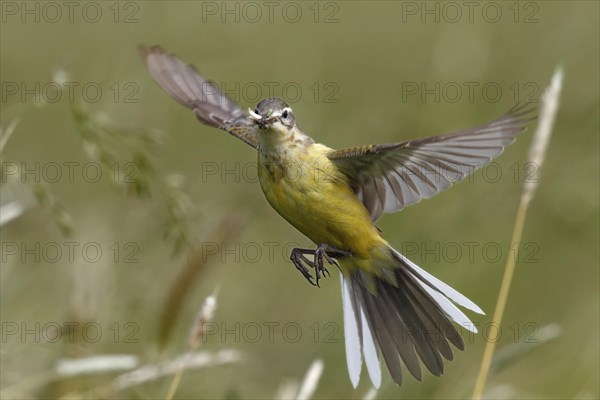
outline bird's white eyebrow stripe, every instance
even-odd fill
[[[248,112],[249,112],[251,118],[258,121],[262,119],[262,116],[254,111],[250,108],[248,108]],[[278,117],[282,116],[283,112],[292,112],[292,110],[290,107],[287,107],[283,108],[281,113],[277,112],[275,112],[271,115],[271,119],[273,117]]]
[[[282,116],[285,111],[286,113],[286,111],[291,113],[292,111],[293,110],[289,107],[286,107],[282,109],[281,112],[275,112],[270,116],[273,117],[278,117]]]

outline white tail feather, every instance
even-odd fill
[[[392,248],[395,255],[401,259],[413,269],[417,278],[420,280],[424,280],[428,282],[446,297],[458,304],[479,314],[485,314],[482,309],[466,297],[451,287],[427,272],[415,264],[407,258]]]
[[[377,351],[370,328],[365,316],[362,306],[360,312],[362,324],[363,350],[368,373],[373,385],[377,389],[379,389],[381,382],[381,369],[380,362]]]
[[[361,351],[362,349],[356,316],[357,314],[354,309],[352,299],[353,294],[351,292],[349,280],[344,279],[343,274],[340,274],[342,294],[344,325],[345,346],[347,365],[350,379],[354,388],[358,387],[362,365],[362,356]]]
[[[466,329],[474,333],[478,332],[476,328],[470,319],[459,309],[447,299],[444,295],[433,289],[426,284],[418,281],[422,288],[429,293],[438,304],[448,316],[457,323]]]

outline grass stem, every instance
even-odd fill
[[[508,256],[493,317],[492,322],[499,325],[503,318],[514,273],[523,230],[529,205],[534,196],[539,180],[532,182],[525,182],[515,220],[511,241],[515,253]],[[542,99],[542,107],[540,113],[540,120],[531,144],[528,157],[529,161],[537,165],[538,173],[544,160],[556,113],[562,84],[562,69],[558,67],[552,78],[550,86],[546,90]],[[481,399],[489,373],[497,341],[487,341],[475,386],[472,395],[472,399],[477,400]]]

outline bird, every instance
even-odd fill
[[[327,266],[335,265],[340,271],[346,359],[350,381],[354,388],[358,386],[364,360],[369,378],[374,388],[379,388],[382,380],[381,357],[385,363],[393,381],[399,386],[403,379],[403,365],[415,379],[422,380],[421,363],[432,375],[441,376],[444,371],[444,359],[450,361],[454,358],[451,346],[464,351],[464,341],[455,324],[472,332],[478,331],[459,306],[481,315],[484,311],[468,298],[415,264],[388,243],[375,222],[385,213],[394,212],[433,196],[487,164],[526,130],[528,122],[535,118],[528,104],[517,104],[498,118],[477,127],[436,136],[388,144],[368,145],[335,150],[317,142],[303,132],[291,107],[279,98],[268,98],[260,101],[254,109],[244,110],[222,92],[214,82],[203,77],[196,68],[158,46],[140,45],[140,54],[151,76],[171,97],[192,111],[201,123],[226,131],[256,150],[259,181],[267,201],[277,213],[315,244],[313,249],[294,248],[290,255],[291,262],[312,285],[320,286],[320,279],[330,275]]]

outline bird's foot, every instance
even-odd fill
[[[339,269],[339,265],[335,257],[348,256],[352,254],[348,251],[339,249],[333,246],[326,244],[319,244],[316,250],[293,248],[290,258],[296,267],[308,281],[310,283],[314,286],[319,286],[319,281],[322,276],[330,276],[329,271],[325,268],[323,260],[325,259],[330,265],[336,265]],[[306,266],[307,265],[315,269],[315,282]],[[306,257],[306,253],[314,256],[312,261]]]
[[[311,275],[310,274],[308,268],[303,264],[305,263],[314,268],[314,263],[313,263],[305,257],[303,252],[310,251],[306,249],[294,248],[291,253],[290,259],[296,268],[298,269],[308,282],[314,286],[316,286]]]

